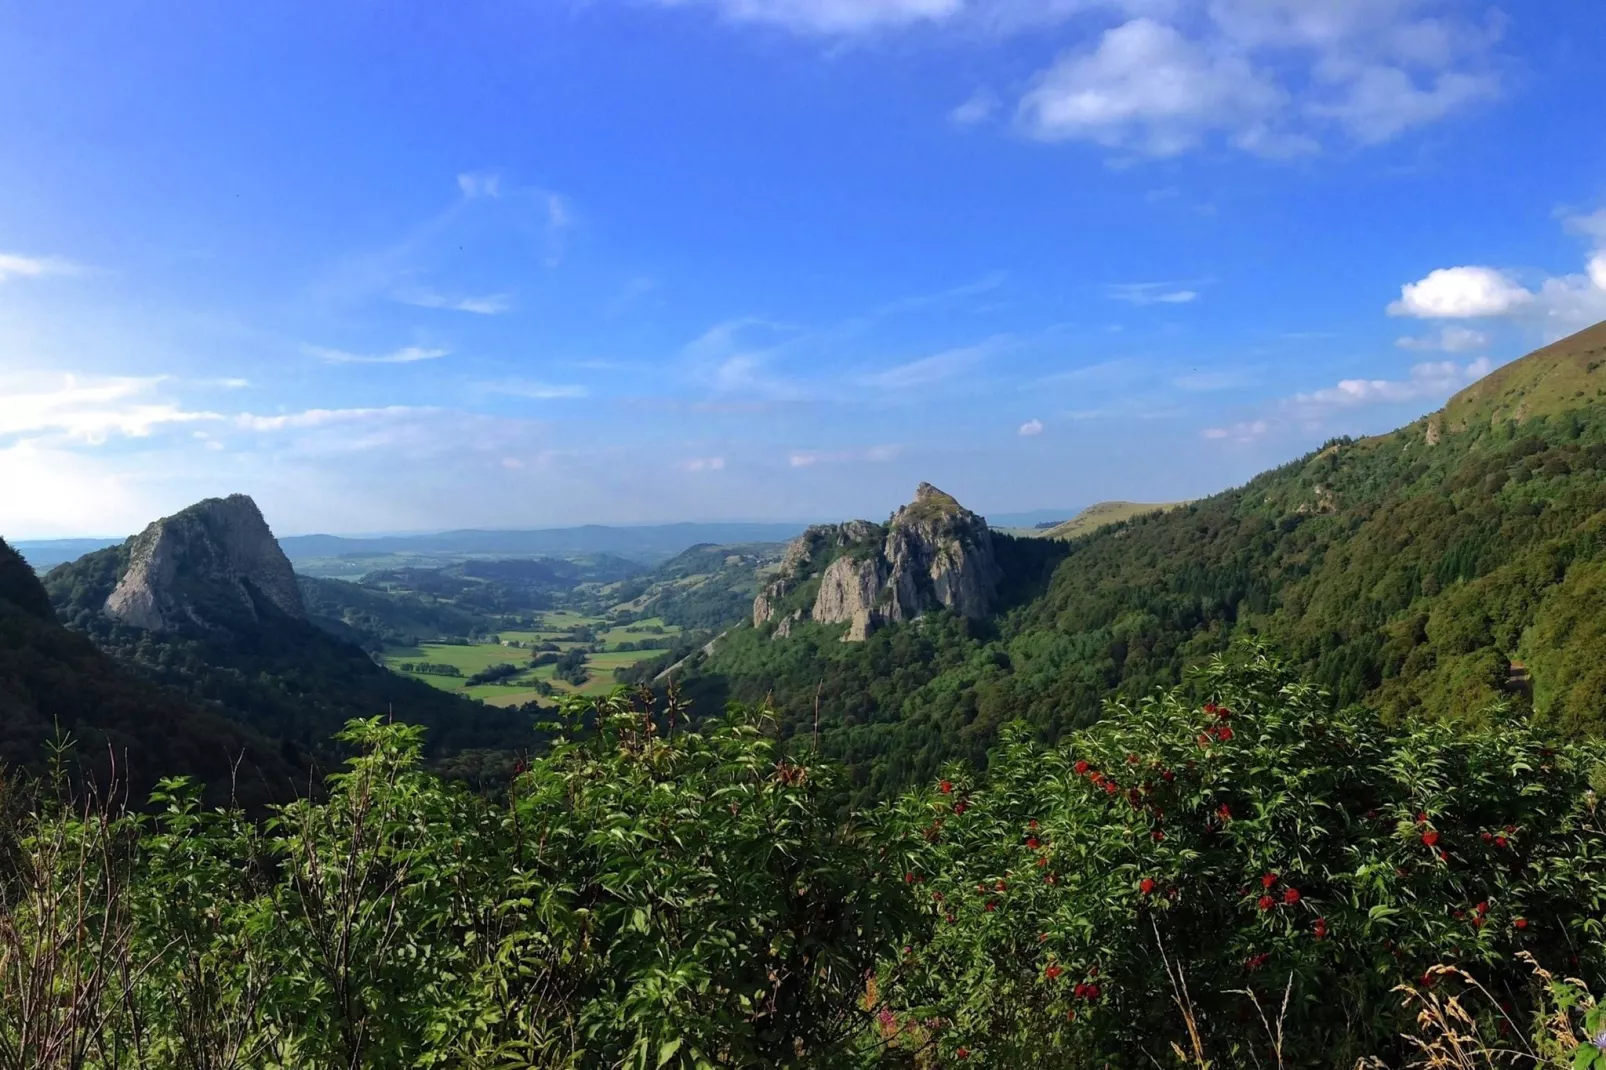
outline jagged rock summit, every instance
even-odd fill
[[[795,623],[807,619],[827,624],[848,623],[844,641],[862,641],[876,628],[888,622],[912,620],[931,610],[946,609],[975,620],[986,616],[993,607],[1001,574],[986,521],[931,484],[921,483],[912,500],[882,526],[861,520],[811,527],[789,547],[777,578],[755,598],[753,618],[756,627],[776,622],[776,635],[787,636]]]
[[[128,545],[128,566],[104,606],[105,614],[122,623],[155,632],[191,623],[206,628],[226,627],[239,621],[259,621],[267,604],[292,617],[305,619],[306,613],[293,569],[251,497],[237,494],[223,499],[208,499],[150,525]]]

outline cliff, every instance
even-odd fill
[[[921,483],[912,502],[900,509],[885,526],[860,521],[813,527],[790,546],[776,578],[754,599],[754,626],[776,623],[776,634],[785,636],[796,622],[807,619],[827,624],[849,624],[844,640],[860,641],[885,622],[909,621],[933,610],[946,609],[976,620],[992,611],[1001,577],[990,532],[984,520],[932,485]],[[818,579],[810,601],[808,587]]]
[[[258,621],[266,604],[289,616],[304,620],[306,613],[293,569],[254,502],[242,494],[222,499],[208,499],[148,526],[128,547],[128,566],[103,606],[105,614],[124,624],[157,632],[189,622],[204,627],[226,627],[235,621]]]

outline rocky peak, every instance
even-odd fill
[[[157,631],[187,623],[220,628],[243,620],[259,621],[265,603],[290,616],[305,619],[306,613],[293,569],[254,502],[243,494],[221,499],[207,499],[172,516],[152,523],[130,543],[128,567],[103,607],[108,615],[126,625]]]
[[[811,528],[789,547],[778,577],[760,593],[754,604],[754,626],[780,620],[777,634],[789,631],[793,623],[806,617],[822,623],[848,623],[845,640],[862,640],[884,622],[913,620],[931,610],[948,609],[970,618],[982,618],[991,611],[1000,577],[990,532],[984,520],[929,483],[921,483],[912,501],[896,512],[886,527],[862,521]],[[820,582],[811,605],[788,605],[790,595],[816,575]]]

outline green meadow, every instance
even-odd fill
[[[462,672],[462,677],[415,673],[405,673],[437,689],[460,694],[497,706],[517,706],[543,697],[531,685],[541,680],[562,694],[604,695],[615,686],[614,671],[657,656],[658,650],[617,650],[620,643],[673,639],[681,629],[653,618],[626,625],[615,625],[605,619],[565,610],[544,613],[540,630],[514,630],[499,632],[499,642],[466,644],[426,643],[387,650],[383,658],[387,667],[401,674],[404,663],[449,664]],[[569,637],[575,628],[592,628],[603,649],[588,654],[585,664],[590,677],[581,688],[555,678],[553,664],[526,669],[503,682],[465,687],[465,679],[501,663],[527,666],[542,644],[553,643],[561,653],[582,645]],[[502,645],[517,642],[519,646]]]

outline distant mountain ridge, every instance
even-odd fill
[[[656,564],[699,544],[724,545],[789,541],[804,528],[799,524],[733,523],[678,523],[636,527],[588,525],[578,527],[503,531],[471,529],[430,534],[360,538],[325,535],[292,536],[280,540],[280,545],[294,564],[356,555],[407,553],[430,555],[519,556],[564,556],[576,554],[614,554]]]

